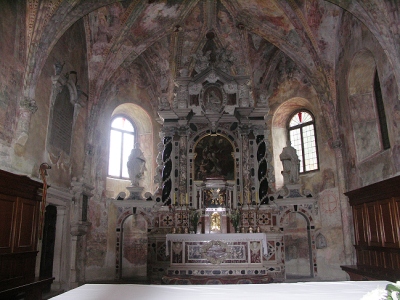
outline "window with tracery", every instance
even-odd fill
[[[129,179],[129,176],[127,166],[127,161],[132,149],[134,148],[135,138],[135,128],[134,123],[127,118],[123,116],[118,116],[112,119],[110,131],[109,163],[108,168],[108,175],[112,177],[124,179]]]
[[[318,156],[317,146],[316,139],[315,122],[313,116],[309,112],[302,110],[294,114],[290,120],[288,129],[289,133],[289,137],[291,144],[296,150],[298,156],[300,160],[300,173],[303,173],[319,169]]]

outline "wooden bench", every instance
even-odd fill
[[[15,285],[11,286],[0,286],[0,299],[5,300],[15,300],[19,299],[30,300],[42,300],[42,290],[53,282],[54,278],[36,278],[32,281],[26,282],[16,286]]]
[[[395,270],[376,267],[369,266],[349,265],[345,265],[341,266],[342,270],[348,273],[350,280],[356,281],[377,280],[385,280],[389,281],[396,282],[400,280],[400,270]]]

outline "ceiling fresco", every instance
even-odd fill
[[[398,27],[390,22],[395,19],[397,10],[388,2],[384,6],[380,1],[372,0],[361,1],[319,0],[131,0],[122,1],[106,0],[69,1],[65,0],[51,1],[27,0],[27,40],[26,55],[28,64],[25,73],[23,94],[27,97],[34,98],[36,84],[42,68],[54,45],[73,23],[79,21],[84,23],[89,73],[89,85],[87,93],[91,102],[89,106],[104,102],[110,96],[112,84],[124,82],[148,91],[147,105],[155,110],[161,96],[172,102],[174,95],[174,80],[184,71],[191,75],[196,74],[196,54],[209,55],[212,63],[217,55],[226,55],[225,71],[231,75],[243,75],[250,76],[253,97],[257,98],[262,94],[272,95],[280,80],[294,77],[303,82],[313,86],[324,108],[335,109],[335,92],[333,79],[334,61],[337,37],[341,34],[340,21],[346,12],[353,14],[374,33],[384,49],[395,58],[400,42],[394,42]]]

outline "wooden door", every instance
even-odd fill
[[[48,278],[53,276],[53,267],[54,253],[56,230],[57,210],[56,206],[48,205],[46,208],[43,232],[42,249],[40,267],[40,277]]]

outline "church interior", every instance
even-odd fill
[[[400,6],[397,0],[108,0],[0,0],[0,250],[0,293],[24,286],[25,292],[62,293],[88,283],[140,283],[154,285],[321,282],[356,280],[400,280],[400,14]]]

